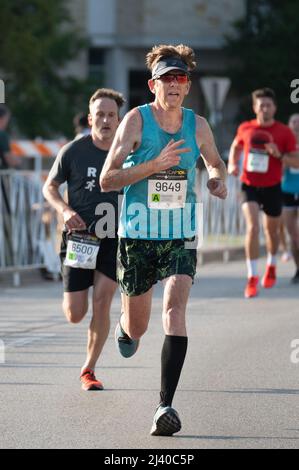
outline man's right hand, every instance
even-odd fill
[[[77,230],[86,230],[86,227],[87,228],[85,223],[77,213],[70,208],[68,208],[63,211],[63,217],[64,223],[68,231]]]
[[[239,176],[240,171],[239,168],[238,164],[234,164],[230,163],[228,165],[228,174],[231,175],[235,176],[235,177]]]
[[[175,141],[172,139],[164,148],[161,152],[159,156],[153,161],[154,165],[154,173],[169,169],[175,166],[178,166],[181,160],[180,154],[185,153],[191,152],[193,150],[190,148],[183,148],[185,147],[178,148],[186,141],[184,140]]]

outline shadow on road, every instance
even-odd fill
[[[256,394],[277,395],[299,395],[299,389],[243,389],[239,390],[202,390],[197,392],[204,393],[216,393],[235,394]]]
[[[52,386],[53,388],[54,384],[52,383],[53,384],[45,383],[19,383],[15,382],[7,383],[2,383],[1,381],[0,386],[34,386]]]

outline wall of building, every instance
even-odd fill
[[[233,21],[244,16],[246,0],[184,0],[127,0],[69,0],[72,15],[79,29],[89,38],[91,47],[101,49],[105,59],[105,86],[114,88],[122,92],[127,98],[127,106],[124,111],[128,109],[130,102],[135,103],[149,99],[151,95],[146,91],[148,74],[146,74],[145,55],[153,45],[162,43],[171,44],[184,43],[194,48],[197,56],[198,66],[193,78],[192,90],[186,101],[186,105],[194,108],[196,112],[208,116],[208,109],[199,82],[200,77],[211,75],[224,75],[226,66],[221,50],[224,35],[231,31],[231,25]],[[224,106],[225,125],[227,129],[224,133],[226,140],[230,140],[234,127],[233,120],[238,107],[232,90],[230,92]],[[68,67],[68,71],[82,78],[88,76],[89,72],[88,60],[88,50]]]
[[[241,0],[189,0],[185,1],[179,0],[137,0],[118,0],[117,5],[117,34],[124,37],[128,42],[130,36],[132,41],[138,39],[138,43],[142,46],[147,46],[156,42],[154,41],[177,43],[186,41],[193,47],[220,47],[223,41],[223,35],[230,31],[231,23],[233,20],[243,16],[245,9],[245,1]]]

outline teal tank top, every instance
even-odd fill
[[[151,240],[162,240],[185,239],[194,237],[197,232],[195,183],[196,171],[196,164],[200,154],[196,139],[196,118],[194,113],[191,109],[182,108],[183,115],[181,128],[175,135],[161,129],[156,121],[150,104],[138,107],[143,123],[141,146],[129,155],[123,164],[123,168],[129,168],[158,157],[163,148],[173,139],[176,141],[184,139],[183,147],[188,147],[192,151],[181,154],[181,161],[178,167],[173,168],[173,170],[182,170],[187,178],[186,204],[184,208],[168,209],[159,209],[149,208],[148,199],[149,179],[145,179],[124,188],[124,194],[120,217],[119,236],[123,238],[131,238]]]
[[[288,193],[295,194],[299,194],[299,169],[295,169],[287,168],[284,173],[284,174],[282,182],[282,188],[283,192]]]

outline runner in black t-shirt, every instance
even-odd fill
[[[117,213],[118,192],[102,193],[98,183],[99,177],[119,123],[119,110],[124,102],[123,96],[114,90],[100,89],[91,97],[89,120],[91,128],[91,135],[72,142],[62,148],[51,170],[43,191],[45,197],[63,218],[66,227],[62,237],[61,255],[64,290],[63,310],[68,320],[73,323],[79,323],[86,315],[88,308],[88,295],[89,287],[94,286],[93,297],[93,315],[89,330],[88,339],[87,358],[81,372],[82,390],[103,390],[103,384],[96,378],[94,372],[96,364],[109,333],[110,323],[110,306],[117,286],[116,281],[117,231],[116,223]],[[66,181],[68,185],[68,205],[59,194],[59,186]]]

